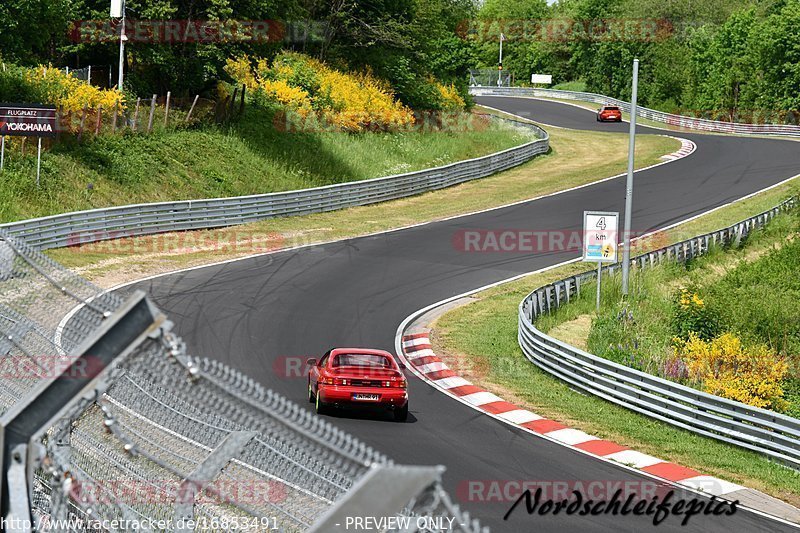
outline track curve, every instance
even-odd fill
[[[404,317],[429,304],[481,286],[573,258],[575,252],[513,253],[463,253],[452,245],[455,233],[464,229],[535,229],[580,230],[583,210],[623,211],[624,177],[557,195],[472,215],[376,235],[319,245],[156,277],[130,287],[145,289],[171,318],[195,355],[219,359],[305,406],[305,379],[287,374],[286,357],[316,356],[334,345],[358,345],[393,350],[395,330]],[[478,413],[415,379],[410,377],[411,416],[407,425],[361,416],[334,416],[330,421],[401,463],[446,465],[445,486],[457,500],[468,480],[537,480],[542,481],[643,480],[648,478],[542,439],[538,439]],[[635,231],[646,231],[669,225],[785,180],[796,173],[800,144],[790,141],[680,133],[697,144],[698,150],[690,157],[637,173],[633,217]],[[508,522],[502,519],[510,504],[459,502],[495,532],[540,531],[642,531],[652,527],[651,519],[630,517],[528,516],[519,508]],[[627,132],[627,124],[597,124],[589,111],[571,106],[531,99],[481,97],[478,102],[551,125]],[[792,528],[743,510],[732,517],[694,517],[685,528],[675,519],[668,519],[657,528],[662,531],[775,531]],[[640,133],[664,133],[650,128],[640,128]],[[675,494],[692,499],[693,493]]]

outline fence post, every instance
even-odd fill
[[[239,109],[240,116],[243,113],[245,105],[245,97],[246,85],[243,84],[242,87],[241,97],[240,110]]]
[[[166,128],[168,124],[168,119],[170,108],[170,103],[171,93],[172,92],[168,91],[166,97],[165,108],[164,127]]]
[[[233,117],[232,116],[234,111],[234,108],[238,93],[239,89],[236,87],[232,96],[231,100],[230,107],[227,111],[226,121],[227,120],[228,120]]]
[[[97,110],[97,114],[95,128],[95,135],[99,135],[101,126],[102,114],[102,105],[99,105]]]
[[[85,125],[85,123],[87,112],[87,105],[85,104],[82,111],[78,135],[78,141],[81,141]]]
[[[188,123],[194,110],[199,98],[199,94],[195,96],[195,97],[191,107],[188,113],[186,118],[186,122]]]
[[[132,127],[132,131],[137,131],[138,127],[138,121],[140,106],[141,98],[137,96],[137,100],[135,110],[133,123]]]
[[[154,114],[154,112],[156,101],[156,96],[158,95],[153,94],[151,101],[150,111],[147,129],[147,133],[150,133],[152,130]]]
[[[114,107],[112,118],[112,134],[116,133],[119,107],[119,101],[116,101]]]

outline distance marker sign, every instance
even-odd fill
[[[57,115],[55,107],[30,104],[0,104],[0,136],[56,137],[57,129]]]
[[[610,263],[617,263],[618,233],[618,212],[602,212],[584,211],[583,246],[583,261],[589,262]]]

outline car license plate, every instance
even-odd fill
[[[379,401],[380,397],[378,394],[353,394],[353,400],[356,401]]]

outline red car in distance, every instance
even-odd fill
[[[327,351],[319,360],[314,358],[308,359],[308,401],[315,404],[316,412],[321,414],[345,406],[379,407],[391,411],[396,421],[403,422],[407,420],[409,406],[407,390],[407,382],[402,371],[405,367],[402,363],[398,363],[392,354],[383,350],[347,348],[338,348]]]
[[[597,110],[596,121],[605,121],[622,122],[622,113],[621,109],[617,106],[604,106]]]

